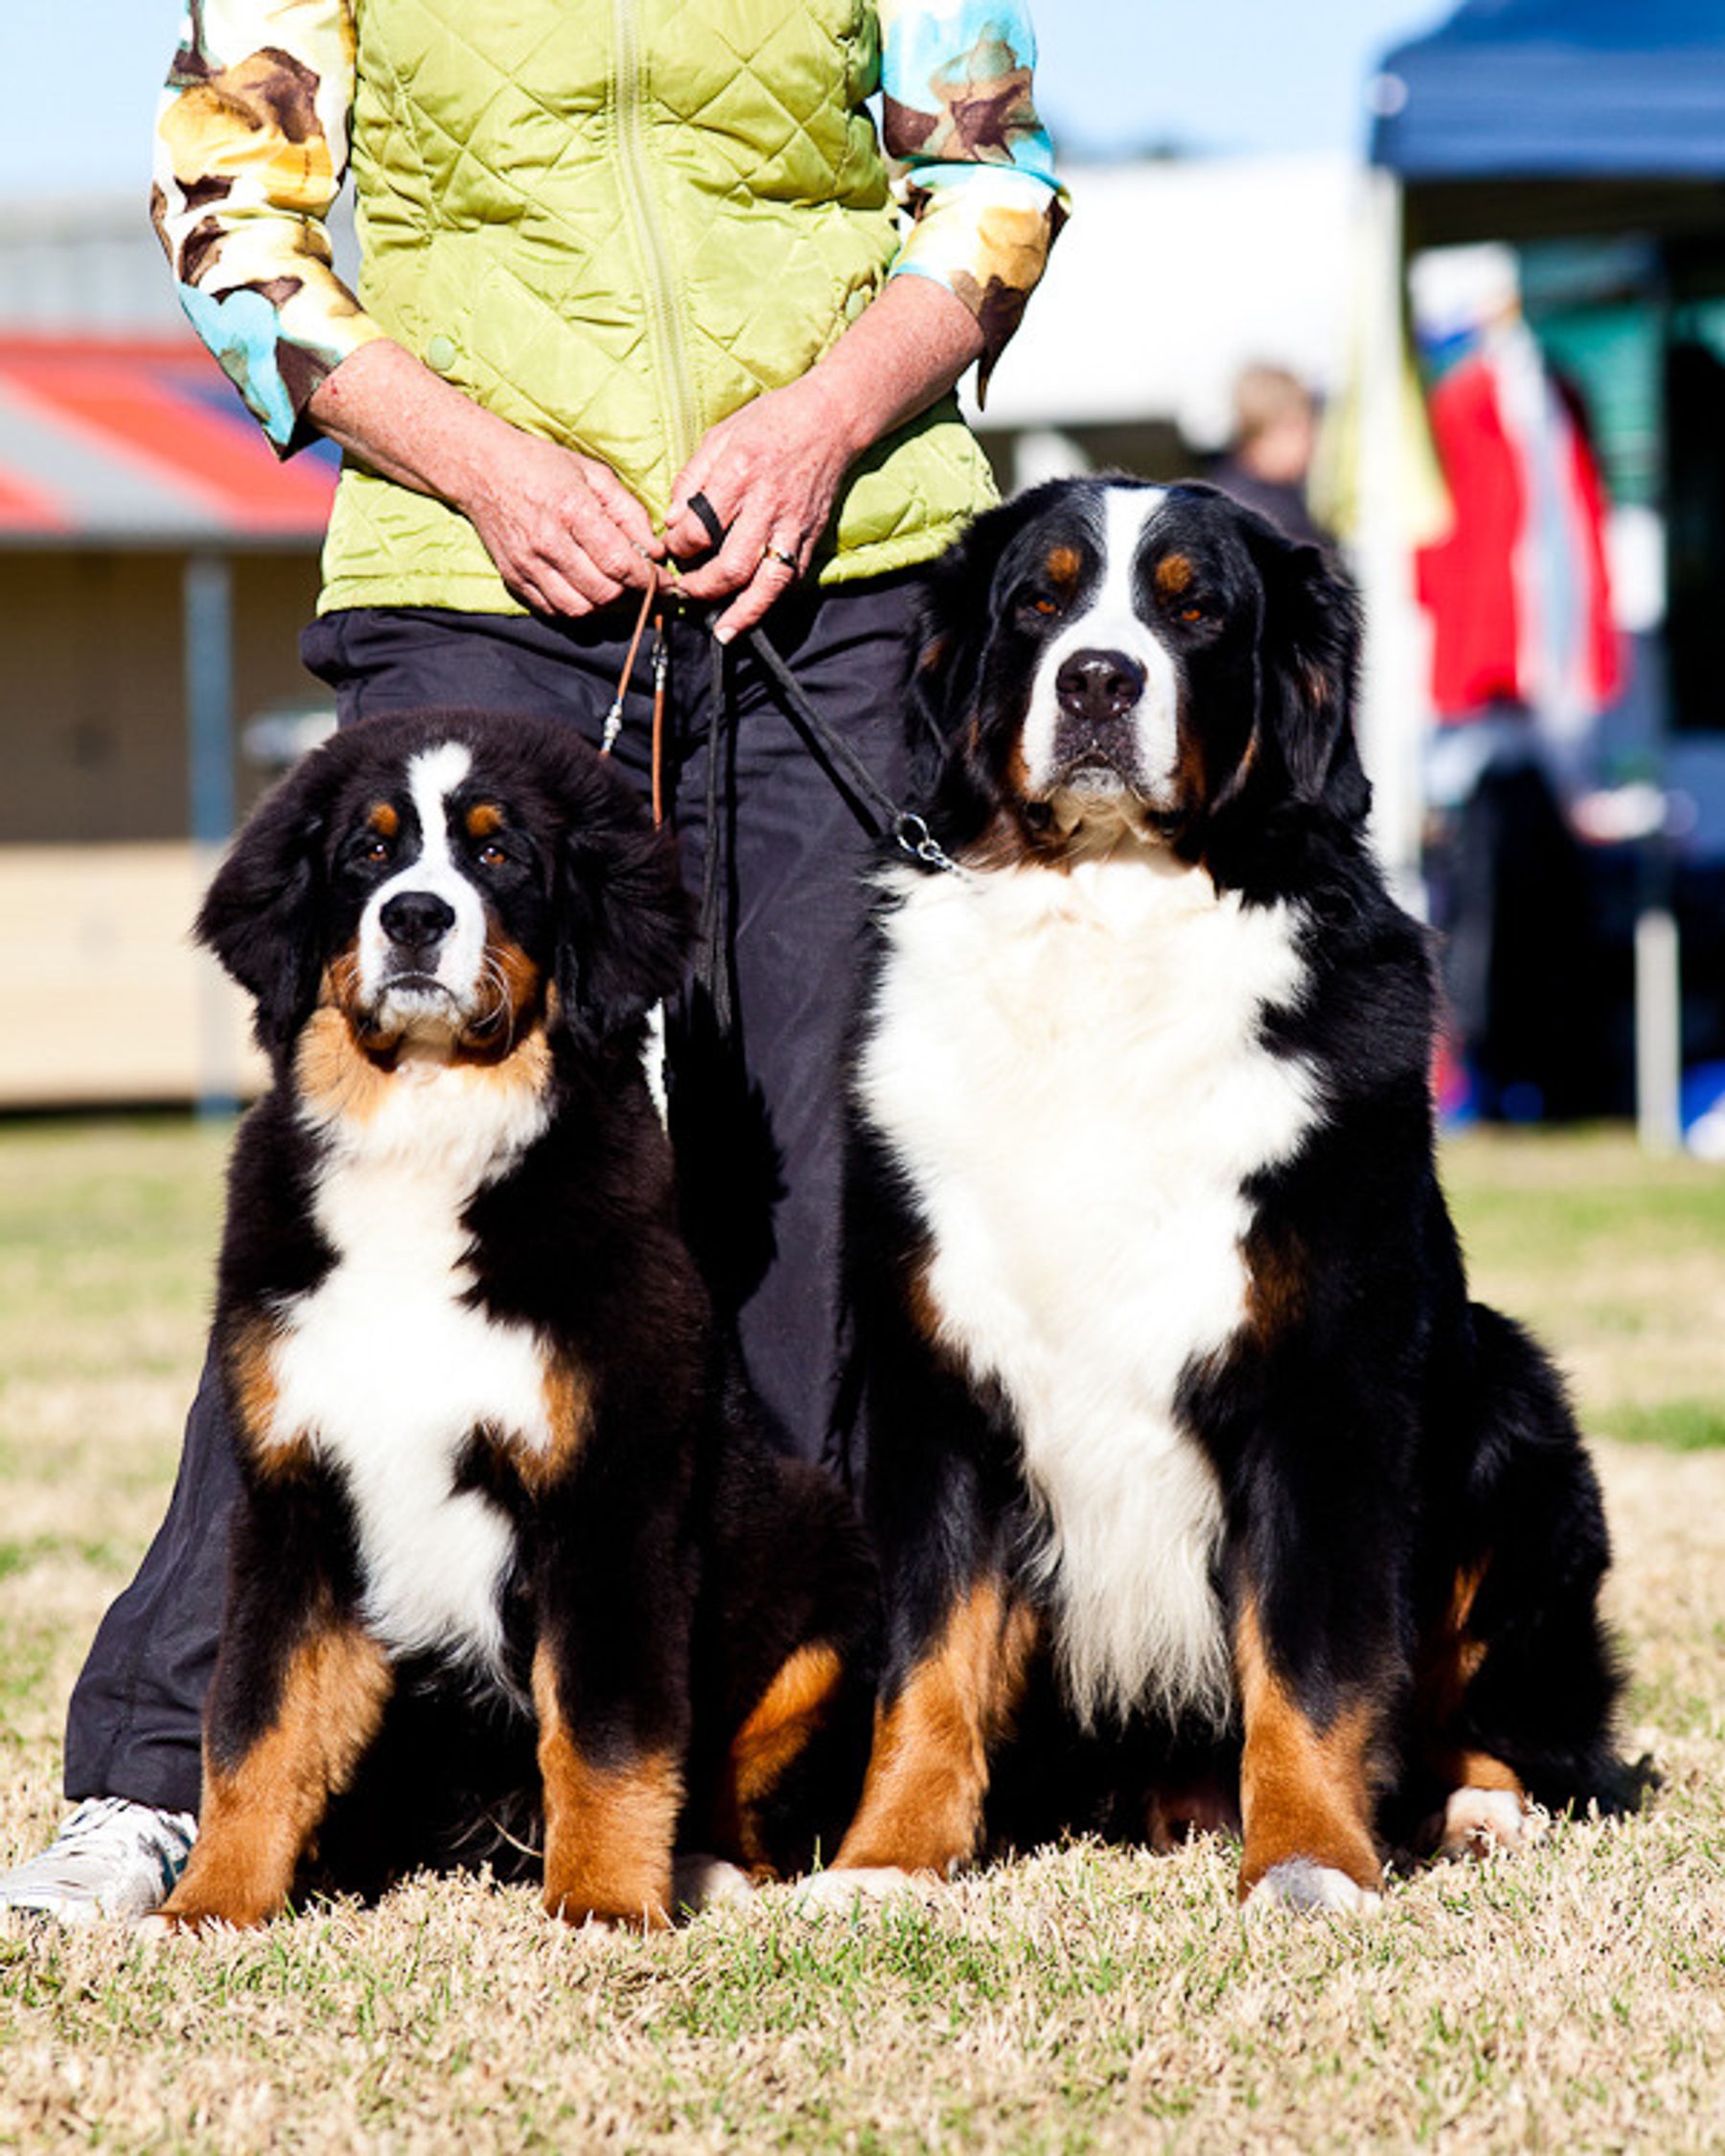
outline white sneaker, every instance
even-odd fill
[[[41,1853],[0,1875],[0,1911],[11,1909],[50,1916],[68,1926],[88,1923],[104,1916],[132,1920],[150,1913],[167,1898],[184,1868],[197,1830],[191,1813],[166,1811],[116,1798],[84,1800],[63,1822],[54,1841]]]

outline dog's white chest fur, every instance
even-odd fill
[[[362,1615],[370,1630],[396,1653],[441,1652],[496,1668],[501,1647],[500,1588],[513,1546],[506,1519],[482,1494],[453,1489],[454,1468],[468,1436],[479,1424],[518,1444],[540,1447],[550,1441],[542,1355],[530,1327],[494,1321],[463,1300],[472,1284],[460,1215],[477,1189],[505,1171],[544,1126],[540,1102],[496,1086],[471,1068],[431,1067],[392,1080],[380,1111],[367,1123],[337,1127],[313,1197],[313,1215],[336,1260],[320,1284],[281,1312],[271,1436],[284,1443],[305,1440],[340,1471],[354,1507],[366,1589]]]
[[[1289,908],[1249,908],[1162,856],[1082,863],[1066,876],[1037,868],[963,877],[901,876],[874,1026],[859,1078],[862,1106],[908,1175],[932,1242],[929,1286],[946,1342],[978,1379],[1000,1384],[1016,1412],[1027,1479],[1049,1524],[1047,1575],[1063,1682],[1081,1714],[1142,1705],[1224,1714],[1230,1695],[1230,1654],[1210,1578],[1221,1517],[1215,1475],[1176,1416],[1178,1382],[1190,1362],[1225,1348],[1246,1316],[1246,1177],[1295,1153],[1317,1112],[1310,1073],[1261,1045],[1263,1007],[1296,998],[1301,970]]]

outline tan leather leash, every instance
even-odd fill
[[[775,687],[783,708],[863,830],[877,842],[888,839],[924,872],[963,873],[938,843],[921,814],[904,809],[881,787],[849,742],[816,710],[764,631],[756,627],[744,633],[754,657]],[[704,866],[697,976],[708,995],[721,1039],[732,1031],[733,994],[729,972],[727,883],[731,837],[725,823],[721,774],[733,723],[724,646],[712,639],[707,746]],[[649,619],[654,621],[656,636],[653,669],[652,795],[655,825],[663,822],[662,778],[668,654],[664,601],[674,578],[656,564],[653,580],[643,596],[616,694],[606,715],[600,753],[608,756],[621,731],[625,700]],[[698,492],[688,503],[718,550],[725,532],[706,497]]]
[[[615,695],[606,714],[599,754],[609,757],[621,731],[626,698],[648,622],[652,619],[655,631],[651,751],[652,814],[656,827],[663,822],[663,753],[668,658],[663,599],[668,579],[654,564],[651,584],[645,589]]]

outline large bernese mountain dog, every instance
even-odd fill
[[[1529,1803],[1622,1805],[1635,1794],[1610,1737],[1620,1680],[1596,1608],[1609,1551],[1598,1487],[1555,1373],[1522,1330],[1473,1301],[1436,1173],[1429,1086],[1435,995],[1425,932],[1393,904],[1365,835],[1368,795],[1350,725],[1359,628],[1354,597],[1325,561],[1208,488],[1098,480],[1044,487],[983,518],[934,573],[914,698],[924,726],[949,746],[922,809],[951,871],[887,870],[856,1085],[862,1138],[855,1225],[871,1449],[865,1505],[883,1566],[889,1644],[865,1796],[817,1899],[971,1859],[1002,1823],[1104,1824],[1160,1840],[1186,1822],[1241,1821],[1243,1898],[1344,1911],[1375,1904],[1388,1848],[1517,1843]]]
[[[212,885],[197,932],[251,995],[275,1083],[242,1124],[233,1160],[214,1338],[243,1477],[225,1619],[207,1713],[202,1816],[190,1865],[162,1914],[170,1927],[259,1923],[280,1909],[314,1839],[383,1872],[425,1855],[438,1833],[489,1857],[541,1835],[544,1905],[564,1918],[662,1924],[673,1905],[673,1843],[714,1852],[758,1872],[801,1867],[842,1827],[862,1772],[873,1694],[873,1577],[850,1506],[820,1474],[771,1457],[753,1433],[678,1224],[669,1149],[643,1073],[644,1014],[681,979],[689,924],[672,842],[651,828],[629,787],[564,725],[423,714],[368,721],[312,753],[257,812]]]

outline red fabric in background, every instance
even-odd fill
[[[1459,722],[1495,704],[1531,702],[1533,686],[1522,677],[1514,553],[1529,515],[1521,456],[1505,424],[1494,372],[1485,356],[1466,358],[1439,382],[1428,400],[1433,434],[1455,513],[1450,535],[1416,554],[1417,594],[1434,626],[1431,696],[1440,722]],[[1565,384],[1556,388],[1569,418],[1567,479],[1584,627],[1581,666],[1586,693],[1601,708],[1622,689],[1624,671],[1623,642],[1611,614],[1605,542],[1606,499],[1602,477],[1588,440],[1585,412]]]
[[[1454,527],[1443,540],[1417,551],[1416,570],[1418,600],[1433,621],[1432,699],[1439,720],[1450,722],[1475,714],[1493,703],[1519,700],[1518,613],[1511,565],[1513,551],[1527,510],[1519,465],[1501,417],[1495,382],[1485,362],[1475,357],[1460,364],[1438,383],[1429,399],[1433,435],[1454,508]]]

